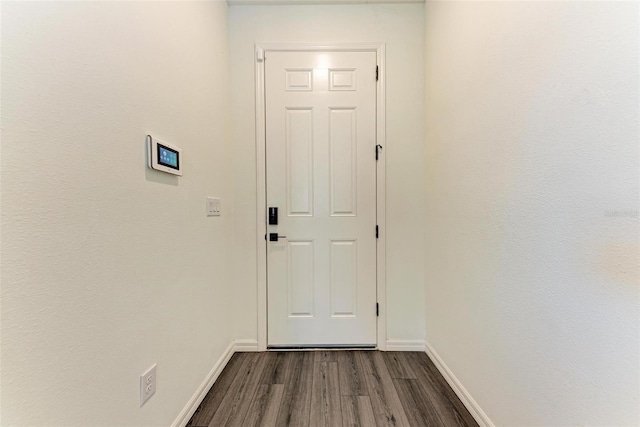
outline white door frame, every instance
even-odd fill
[[[307,44],[272,44],[260,43],[255,45],[256,123],[257,219],[257,323],[258,351],[265,351],[267,347],[267,279],[266,202],[266,154],[265,113],[264,53],[270,51],[301,52],[320,51],[376,52],[379,75],[377,91],[376,130],[377,141],[383,148],[379,155],[376,178],[377,206],[377,221],[379,228],[379,237],[377,241],[377,301],[379,305],[379,315],[377,319],[377,349],[386,351],[386,275],[385,178],[386,129],[385,110],[385,43]],[[371,155],[375,156],[373,144]]]

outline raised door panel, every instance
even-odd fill
[[[330,247],[330,270],[331,292],[331,317],[357,317],[357,302],[357,241],[355,240],[332,240]]]
[[[356,216],[357,184],[357,151],[356,128],[356,108],[330,108],[329,113],[330,177],[330,192],[330,211],[332,216]]]
[[[313,241],[289,241],[287,245],[287,261],[288,317],[314,317],[314,246]]]
[[[313,108],[286,108],[286,127],[287,185],[287,196],[288,216],[313,216]]]
[[[287,69],[285,72],[285,91],[313,91],[313,79],[312,81],[313,69]]]
[[[356,91],[356,69],[329,69],[329,91]]]

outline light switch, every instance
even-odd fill
[[[221,214],[221,202],[219,198],[210,197],[206,197],[206,215],[209,216],[220,216]]]

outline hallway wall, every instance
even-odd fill
[[[637,2],[426,2],[426,227],[427,341],[495,425],[639,425],[639,378],[639,170],[639,6]]]
[[[2,402],[0,424],[4,426],[167,426],[173,422],[234,338],[230,325],[232,220],[231,149],[228,106],[229,94],[227,7],[225,2],[2,2],[2,49],[1,272]],[[184,176],[179,178],[146,169],[145,135],[149,133],[183,148]],[[157,392],[141,409],[139,402],[139,375],[157,362]],[[205,218],[205,195],[222,197],[223,215],[219,218]]]
[[[424,340],[424,294],[422,220],[424,211],[423,80],[423,4],[400,4],[396,5],[285,6],[230,6],[230,32],[232,79],[232,111],[234,139],[234,195],[236,208],[234,230],[236,246],[234,250],[236,334],[239,339],[257,340],[256,229],[256,175],[254,43],[302,43],[386,42],[387,145],[385,149],[387,165],[387,231],[387,332],[389,341]]]

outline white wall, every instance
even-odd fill
[[[426,2],[426,130],[427,162],[426,225],[427,341],[431,345],[496,425],[639,425],[639,375],[639,178],[638,3],[598,2]]]
[[[3,2],[2,7],[2,379],[1,425],[125,426],[171,425],[233,338],[229,324],[231,220],[232,193],[230,151],[227,5],[223,2]],[[145,136],[148,132],[184,149],[184,177],[178,178],[147,170],[145,163]],[[157,362],[157,394],[139,408],[139,374]],[[204,217],[206,195],[222,196],[225,213],[220,219]]]
[[[237,326],[236,334],[239,339],[257,339],[256,294],[256,179],[254,61],[254,43],[285,43],[386,42],[387,76],[387,142],[385,147],[387,164],[387,333],[390,340],[424,339],[424,307],[423,242],[421,236],[424,202],[423,89],[423,4],[404,5],[287,6],[230,6],[230,32],[232,75],[232,112],[234,139],[234,195],[236,206],[234,232],[237,245],[235,249],[235,273]]]

